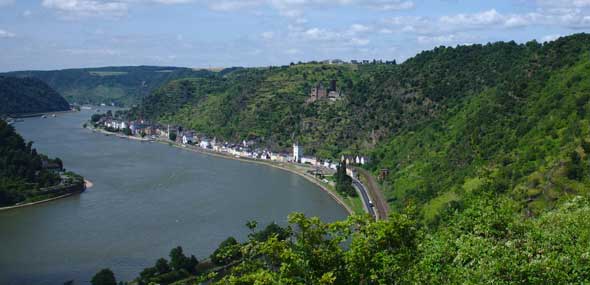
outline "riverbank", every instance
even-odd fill
[[[88,188],[93,186],[93,183],[90,181],[85,179],[84,182],[84,187],[83,187],[79,185],[78,189],[75,190],[65,194],[54,197],[41,200],[27,203],[10,206],[4,207],[0,207],[0,211],[4,211],[16,209],[21,208],[28,207],[41,204],[46,203],[79,194],[83,192]],[[69,187],[74,187],[77,185],[73,185],[71,186],[66,186]]]
[[[46,203],[60,199],[61,199],[72,196],[73,195],[80,194],[78,193],[69,193],[63,195],[43,200],[34,202],[17,205],[5,207],[0,207],[0,211],[12,210],[15,209],[33,206],[36,205]]]
[[[84,184],[86,189],[92,188],[95,185],[92,182],[86,179],[84,179]]]
[[[14,205],[12,206],[0,207],[0,211],[11,210],[21,208],[28,207],[45,203],[72,196],[73,195],[81,194],[83,192],[87,189],[93,187],[93,183],[85,178],[83,185],[77,184],[68,185],[64,186],[61,186],[67,193],[53,197],[32,202]]]
[[[205,150],[197,148],[191,147],[185,147],[176,143],[170,142],[172,146],[182,149],[188,150],[194,152],[218,157],[228,159],[250,163],[253,163],[275,168],[295,174],[307,180],[317,186],[322,190],[329,194],[333,199],[347,211],[349,215],[357,214],[352,209],[340,196],[333,191],[329,189],[327,185],[324,185],[325,183],[308,174],[303,170],[300,171],[289,167],[287,165],[265,161],[243,158]],[[156,141],[162,143],[166,143],[163,141]]]
[[[88,129],[92,130],[94,132],[98,132],[106,135],[119,137],[120,138],[134,140],[147,142],[152,141],[152,140],[144,138],[141,138],[133,136],[129,136],[119,133],[111,132],[101,129],[92,127],[88,127]]]
[[[149,141],[169,145],[176,148],[193,152],[217,157],[221,158],[250,163],[254,163],[286,171],[299,176],[307,180],[315,185],[325,192],[343,208],[346,210],[349,215],[360,214],[354,211],[352,206],[347,203],[346,202],[343,197],[339,196],[335,191],[329,189],[329,185],[305,172],[310,168],[305,168],[302,164],[301,166],[284,163],[266,161],[234,156],[234,155],[211,151],[197,147],[189,146],[167,140],[158,139],[152,140],[129,136],[118,133],[109,132],[105,130],[95,128],[91,126],[86,127],[91,131],[140,141]]]
[[[28,113],[14,114],[10,114],[9,117],[14,118],[25,118],[40,117],[44,115],[56,114],[63,114],[67,113],[78,112],[78,111],[70,109],[71,110],[57,111],[52,111],[36,113]]]

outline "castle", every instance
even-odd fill
[[[329,88],[325,88],[321,82],[318,82],[311,90],[309,97],[306,102],[308,103],[312,103],[319,100],[326,100],[335,101],[340,99],[343,95],[341,91],[337,89],[336,80],[331,80]]]

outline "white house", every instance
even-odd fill
[[[182,143],[185,144],[192,144],[193,142],[193,135],[190,133],[185,133],[184,135],[183,133],[182,139]]]
[[[205,140],[202,140],[199,145],[200,147],[205,149],[209,148],[210,144],[209,141]]]
[[[300,160],[301,163],[306,164],[310,164],[315,166],[318,165],[318,162],[316,158],[312,157],[301,157]]]

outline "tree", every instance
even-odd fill
[[[94,275],[91,281],[91,285],[117,285],[117,283],[114,274],[110,269],[106,268],[100,271]]]
[[[582,140],[582,144],[581,145],[585,153],[590,156],[590,142],[586,140]]]
[[[343,195],[351,196],[353,197],[357,195],[356,191],[352,185],[352,179],[347,173],[347,164],[345,159],[337,168],[335,175],[336,185],[336,191]]]
[[[160,274],[164,274],[170,272],[170,267],[168,264],[167,260],[163,258],[161,258],[156,261],[155,268],[158,272]]]
[[[170,261],[170,265],[175,271],[185,270],[189,272],[195,272],[195,268],[198,264],[198,260],[194,256],[188,257],[184,255],[182,247],[178,246],[178,247],[172,249],[169,255],[171,260]]]
[[[570,155],[570,162],[568,163],[567,170],[567,177],[573,180],[580,180],[582,179],[584,170],[581,162],[581,158],[578,152],[577,151],[573,151]]]
[[[234,260],[235,260],[241,256],[240,251],[240,245],[234,237],[229,237],[221,243],[217,249],[213,253],[210,257],[212,262],[217,265],[224,265],[228,264]]]
[[[94,123],[98,122],[102,117],[104,115],[98,114],[93,114],[91,117],[91,121]]]

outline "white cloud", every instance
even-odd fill
[[[0,38],[14,38],[16,35],[15,34],[2,29],[0,29]]]
[[[415,6],[414,2],[410,1],[394,0],[372,0],[370,1],[364,1],[367,6],[373,8],[380,9],[378,10],[392,11],[405,10],[414,8]]]
[[[231,11],[240,10],[246,8],[251,8],[260,5],[262,1],[256,0],[219,0],[215,1],[215,0],[209,2],[208,6],[210,10],[217,11],[226,11],[224,12]]]
[[[128,6],[126,2],[118,1],[108,1],[86,0],[43,0],[42,5],[47,8],[54,9],[61,13],[66,17],[95,16],[113,16],[118,17],[127,14]]]
[[[367,26],[360,24],[353,24],[349,29],[349,33],[354,34],[365,32],[369,31],[371,28]]]
[[[436,44],[434,45],[447,44],[454,43],[456,40],[456,36],[454,35],[441,35],[437,36],[418,36],[417,39],[419,43],[424,44]]]
[[[168,5],[175,4],[181,4],[190,3],[194,1],[192,0],[152,0],[152,2],[157,3]]]
[[[350,40],[350,44],[357,46],[365,46],[369,44],[370,42],[370,40],[365,38],[353,38],[351,39]]]
[[[290,18],[295,18],[300,20],[306,9],[317,7],[324,9],[332,7],[347,6],[356,6],[387,11],[396,10],[404,10],[414,8],[414,2],[407,0],[206,0],[210,9],[218,11],[231,11],[251,8],[265,5],[277,11],[281,15]]]
[[[263,32],[261,35],[262,38],[266,40],[269,40],[273,39],[274,35],[274,33],[272,32]]]
[[[23,16],[26,17],[30,17],[32,14],[33,13],[29,10],[25,10],[23,13]]]
[[[117,50],[107,48],[85,49],[80,49],[75,48],[71,49],[63,49],[62,51],[68,54],[73,55],[92,55],[111,56],[116,56],[121,55],[121,52]]]
[[[519,14],[513,14],[505,15],[500,13],[494,9],[472,14],[459,14],[451,16],[444,16],[440,18],[441,24],[446,25],[451,28],[459,29],[472,28],[487,28],[500,26],[501,27],[514,27],[525,26],[531,24],[540,18],[540,15],[535,13]]]

